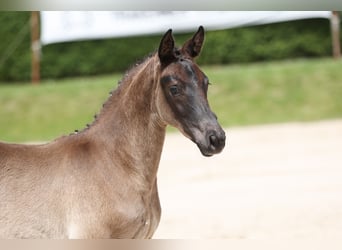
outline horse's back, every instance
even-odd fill
[[[18,169],[19,167],[21,170],[27,161],[29,159],[26,157],[29,152],[33,150],[31,145],[12,144],[8,143],[0,142],[0,171],[1,169],[0,176],[0,180],[2,180],[5,176],[6,172],[10,171],[12,169]]]
[[[0,169],[9,171],[11,169],[13,170],[28,171],[32,168],[37,167],[42,160],[44,155],[47,151],[44,145],[36,145],[14,144],[0,142]],[[4,174],[2,171],[0,175]]]
[[[54,176],[51,176],[51,167],[49,159],[48,151],[44,145],[30,145],[12,144],[0,142],[0,217],[0,238],[58,238],[63,237],[62,232],[63,230],[56,217],[56,225],[49,225],[53,215],[58,215],[58,217],[63,217],[62,212],[58,207],[53,205],[58,197],[58,189],[54,182]],[[51,192],[56,192],[55,200],[51,199]]]
[[[85,137],[77,136],[61,138],[43,145],[28,145],[0,143],[0,238],[67,238],[70,229],[68,223],[71,210],[83,203],[88,207],[93,205],[95,195],[88,195],[95,188],[102,189],[103,183],[99,181],[93,185],[89,185],[93,179],[96,162],[93,155],[100,153],[93,141]],[[84,197],[80,202],[78,194]]]

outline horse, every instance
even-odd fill
[[[160,221],[161,211],[157,187],[157,174],[167,126],[173,126],[196,144],[203,155],[208,157],[221,152],[225,145],[225,133],[219,124],[216,116],[210,109],[207,98],[209,81],[194,60],[200,53],[204,40],[204,30],[201,25],[196,33],[179,48],[175,44],[171,28],[164,34],[157,50],[139,64],[132,67],[126,74],[107,100],[93,123],[82,130],[69,135],[60,137],[45,144],[13,144],[0,142],[0,238],[98,239],[105,238],[151,238]]]

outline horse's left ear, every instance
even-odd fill
[[[203,26],[200,26],[198,30],[191,39],[190,39],[183,45],[182,49],[183,53],[185,53],[189,55],[189,56],[193,58],[198,56],[200,54],[201,50],[204,40],[204,30]]]

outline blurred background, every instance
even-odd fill
[[[297,239],[340,238],[342,230],[342,77],[340,12],[325,11],[319,12],[186,12],[161,11],[144,12],[117,12],[0,12],[0,126],[0,140],[11,142],[38,142],[47,141],[83,128],[92,121],[95,113],[99,112],[110,91],[116,88],[125,71],[138,61],[157,49],[162,35],[168,28],[173,28],[176,42],[179,46],[196,31],[200,24],[206,29],[206,39],[198,63],[211,81],[208,95],[209,103],[227,133],[227,146],[222,153],[209,159],[202,156],[194,144],[173,130],[167,135],[158,174],[162,214],[160,225],[154,237],[159,238]]]
[[[0,12],[0,33],[0,139],[15,142],[48,140],[84,127],[100,109],[101,105],[107,98],[108,91],[115,88],[124,71],[136,62],[157,49],[162,34],[169,28],[173,28],[177,44],[181,45],[201,24],[207,29],[205,44],[198,62],[209,77],[212,84],[209,94],[209,100],[224,127],[256,124],[316,120],[341,117],[342,113],[341,65],[340,52],[336,50],[333,58],[333,33],[340,38],[340,20],[337,18],[337,32],[332,29],[332,12],[292,12],[174,12],[170,11],[152,12],[128,11],[124,12],[113,12],[118,21],[108,24],[108,20],[104,19],[104,12],[74,12]],[[90,34],[92,25],[99,17],[107,30],[116,34],[102,37]],[[78,38],[75,29],[79,26],[83,28]],[[56,35],[68,37],[65,41],[56,39]],[[40,81],[39,87],[32,87],[31,80],[36,84]],[[149,29],[146,20],[155,25]],[[198,13],[202,14],[202,19],[196,20]],[[163,17],[158,21],[153,21],[156,16]],[[125,26],[133,18],[132,26]],[[59,19],[50,17],[59,14]],[[336,12],[334,17],[338,17],[340,13]],[[138,22],[133,22],[138,17]]]

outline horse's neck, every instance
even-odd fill
[[[134,69],[131,76],[126,77],[104,106],[93,129],[97,136],[101,136],[108,147],[107,149],[112,151],[115,158],[116,152],[120,151],[131,158],[130,167],[135,169],[141,175],[150,183],[154,182],[156,175],[164,141],[165,133],[165,125],[160,123],[155,106],[156,82],[155,70],[153,64],[153,57],[146,62]]]

